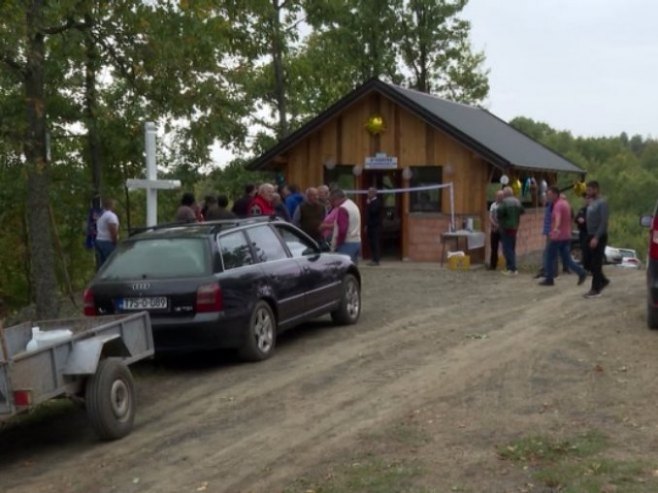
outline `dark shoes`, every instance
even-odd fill
[[[552,280],[544,279],[544,280],[539,282],[538,285],[543,286],[552,286],[554,285],[554,281]]]
[[[587,275],[588,274],[584,273],[580,275],[579,275],[577,284],[578,286],[582,285],[585,281],[587,277]]]

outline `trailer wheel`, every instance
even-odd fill
[[[128,434],[132,430],[135,413],[135,400],[133,379],[128,367],[118,358],[106,358],[100,361],[96,373],[87,379],[85,397],[88,416],[92,426],[99,437],[103,440],[111,440],[118,439]]]

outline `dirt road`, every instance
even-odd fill
[[[647,330],[644,319],[644,271],[607,268],[612,283],[601,298],[586,300],[581,295],[589,286],[576,287],[576,276],[560,275],[554,287],[539,287],[528,273],[511,278],[483,270],[456,273],[425,264],[390,263],[377,268],[363,267],[363,314],[358,326],[335,328],[325,319],[281,336],[275,357],[259,364],[242,364],[225,355],[190,359],[177,364],[148,363],[135,369],[139,404],[134,433],[117,442],[97,443],[82,410],[70,404],[47,410],[49,415],[0,430],[0,492],[250,492],[305,491],[298,478],[319,477],[365,453],[422,461],[424,472],[419,480],[428,491],[522,491],[527,475],[499,460],[495,447],[528,432],[567,433],[590,428],[605,430],[620,456],[657,458],[657,413],[658,333]]]

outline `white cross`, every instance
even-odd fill
[[[134,189],[145,189],[147,196],[147,226],[155,226],[157,223],[157,190],[168,190],[180,188],[181,184],[180,180],[157,180],[156,153],[156,125],[152,122],[145,122],[145,128],[146,171],[147,179],[129,179],[125,182],[129,190]]]

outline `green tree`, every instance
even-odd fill
[[[31,270],[31,283],[34,289],[38,317],[52,317],[58,314],[57,297],[52,294],[58,292],[54,255],[52,247],[52,229],[50,199],[50,162],[48,152],[48,132],[47,75],[48,62],[46,44],[48,38],[59,35],[77,26],[76,15],[77,2],[63,1],[52,4],[44,0],[34,0],[27,2],[9,0],[0,6],[0,62],[9,69],[22,89],[25,114],[25,120],[13,122],[20,131],[27,178],[27,228]]]
[[[400,41],[402,59],[406,67],[414,74],[406,79],[411,87],[422,92],[433,93],[455,101],[473,103],[482,100],[488,93],[489,88],[487,74],[482,68],[485,54],[472,51],[469,40],[470,23],[457,17],[469,0],[411,0],[406,2],[402,17]]]

